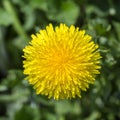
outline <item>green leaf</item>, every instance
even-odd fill
[[[0,25],[6,26],[10,25],[13,21],[13,20],[9,13],[3,9],[0,9]]]
[[[95,120],[99,119],[100,115],[101,114],[97,111],[93,111],[90,116],[84,119],[85,120]]]
[[[3,80],[2,84],[7,86],[8,87],[13,88],[13,87],[21,84],[24,77],[22,70],[9,70],[8,73],[7,77],[4,79]]]
[[[14,120],[39,120],[40,119],[36,116],[37,114],[36,113],[36,109],[31,107],[32,106],[28,106],[27,105],[23,106],[20,110],[16,112]],[[37,118],[38,119],[36,119],[36,118]]]
[[[113,24],[115,28],[117,35],[117,36],[120,42],[120,23],[118,22],[113,21]]]
[[[31,7],[36,9],[36,8],[46,11],[48,10],[48,5],[49,1],[45,0],[33,0],[35,1],[31,0],[30,3]]]
[[[67,114],[65,113],[71,112],[72,108],[72,106],[69,101],[59,101],[55,103],[55,109],[57,113],[57,114],[62,115]],[[64,108],[64,109],[63,110],[63,108]]]
[[[61,8],[57,10],[59,11],[53,11],[49,10],[47,13],[48,18],[51,20],[53,20],[64,23],[67,23],[68,25],[75,24],[76,21],[78,17],[79,13],[79,9],[77,5],[73,2],[71,1],[66,1],[68,2],[63,2],[60,7]]]
[[[46,119],[44,120],[57,120],[57,118],[55,114],[47,113],[46,113],[45,117]]]

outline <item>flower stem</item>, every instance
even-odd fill
[[[10,2],[9,0],[3,0],[3,3],[4,7],[8,13],[12,16],[13,22],[13,26],[16,31],[18,34],[19,35],[25,40],[28,40],[28,35],[27,37],[26,33],[23,28],[19,20],[19,18],[18,18],[14,8]]]

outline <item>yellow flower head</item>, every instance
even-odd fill
[[[77,96],[81,97],[81,90],[86,91],[86,90],[89,86],[89,84],[93,84],[95,79],[96,74],[99,74],[100,64],[99,66],[100,62],[99,59],[101,58],[100,53],[97,51],[98,47],[91,39],[90,35],[85,34],[85,30],[79,30],[79,28],[76,28],[72,25],[69,27],[64,24],[59,24],[61,25],[54,28],[53,29],[52,23],[48,25],[45,30],[40,30],[36,35],[32,35],[32,39],[30,43],[31,44],[27,46],[23,49],[24,53],[24,57],[25,59],[23,63],[24,70],[24,74],[28,75],[27,76],[27,81],[28,79],[29,83],[33,85],[36,90],[36,93],[39,94],[45,95],[49,98],[53,97],[55,99],[68,99],[75,98],[75,96]]]

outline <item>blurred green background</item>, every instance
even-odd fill
[[[120,120],[120,0],[0,0],[0,120]],[[101,74],[97,77],[94,85],[90,85],[90,89],[86,92],[82,92],[82,98],[80,99],[78,98],[70,100],[63,100],[55,101],[52,99],[47,99],[47,97],[39,95],[37,96],[35,92],[31,86],[24,79],[22,63],[22,57],[23,53],[22,50],[25,45],[31,40],[30,35],[39,31],[39,29],[44,29],[49,23],[53,23],[53,25],[59,25],[60,22],[70,25],[72,24],[76,26],[80,27],[80,29],[86,29],[89,34],[93,36],[93,40],[100,45],[100,51],[102,56],[101,65],[102,65]]]

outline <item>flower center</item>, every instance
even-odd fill
[[[69,55],[67,51],[62,49],[61,50],[57,50],[51,53],[50,57],[49,58],[49,65],[50,63],[51,67],[54,67],[58,69],[60,68],[64,68],[67,63],[68,63],[69,59]]]
[[[56,52],[56,54],[54,54],[52,60],[53,58],[54,64],[58,65],[62,65],[66,63],[67,63],[68,60],[67,53],[63,53],[65,51],[60,52]]]

